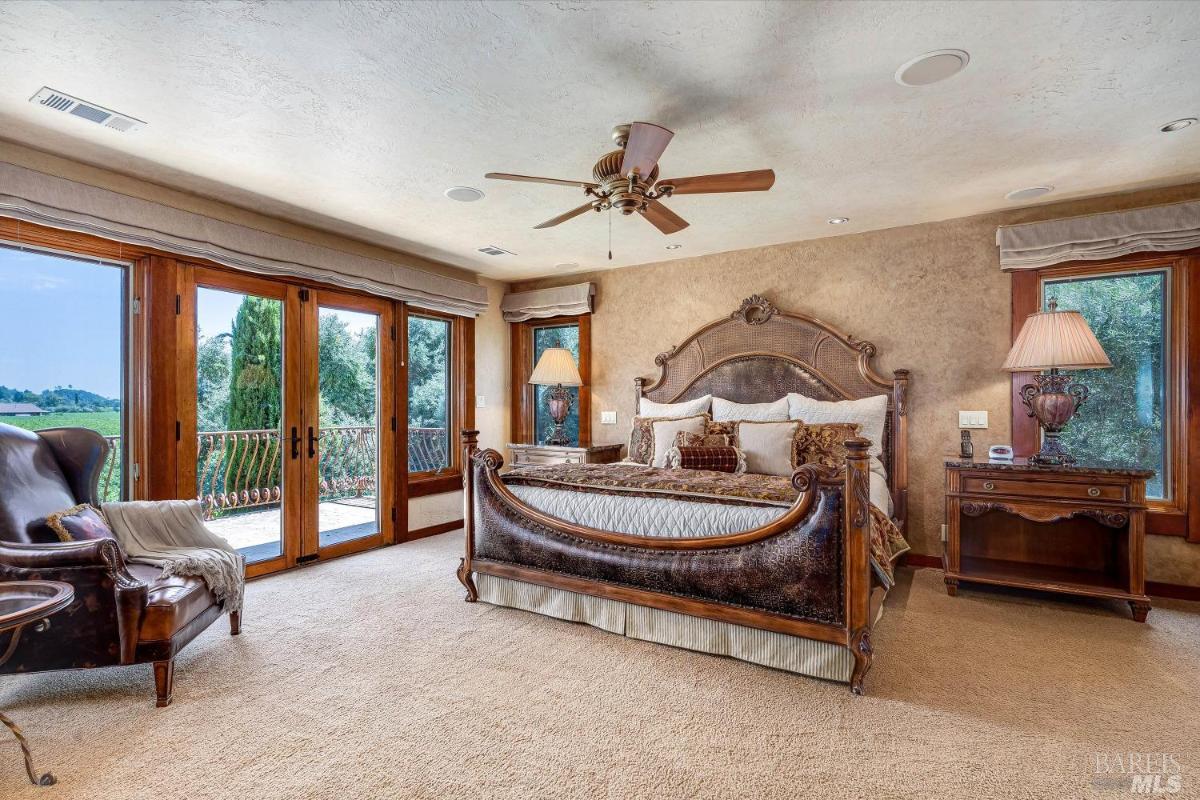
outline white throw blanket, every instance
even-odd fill
[[[201,577],[218,601],[223,601],[225,612],[241,611],[244,591],[244,558],[225,539],[214,534],[205,526],[198,501],[169,500],[104,503],[101,509],[129,561],[161,567],[163,577],[174,575],[195,575]]]

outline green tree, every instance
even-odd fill
[[[201,337],[197,350],[197,428],[202,431],[215,431],[228,429],[229,418],[230,382],[232,368],[230,334],[223,333],[210,337]]]
[[[250,430],[278,428],[281,418],[282,373],[281,304],[276,300],[251,296],[246,296],[241,303],[232,326],[230,390],[228,425],[231,430]]]
[[[321,396],[321,416],[323,424],[371,426],[375,424],[376,402],[376,331],[372,327],[359,334],[352,334],[347,323],[335,314],[321,314],[318,328],[319,370],[319,385]]]
[[[451,324],[444,320],[410,316],[408,326],[409,405],[408,414],[410,428],[446,428],[448,424],[448,367]]]

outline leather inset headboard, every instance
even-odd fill
[[[772,402],[792,391],[822,400],[849,400],[888,394],[889,410],[882,453],[898,519],[905,520],[907,492],[907,389],[910,378],[908,370],[896,370],[891,381],[878,374],[870,364],[877,350],[870,342],[858,340],[808,316],[781,311],[757,294],[743,301],[740,307],[729,316],[706,325],[670,351],[658,355],[655,360],[662,373],[652,385],[643,378],[635,378],[637,398],[645,397],[658,402],[677,402],[710,394],[741,403]]]

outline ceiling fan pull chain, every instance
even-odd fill
[[[612,210],[611,205],[608,210],[608,235],[609,241],[608,260],[612,261],[612,219],[611,214]]]

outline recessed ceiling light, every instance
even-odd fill
[[[925,53],[905,63],[898,68],[894,76],[897,83],[906,86],[924,86],[947,79],[958,73],[968,65],[970,58],[966,51],[955,49],[944,49]]]
[[[1191,126],[1197,122],[1197,118],[1182,118],[1169,123],[1160,128],[1160,132],[1174,132]]]
[[[565,263],[559,263],[554,265],[556,269],[573,269],[579,267],[579,264],[574,262],[569,262]]]
[[[472,187],[462,186],[456,186],[446,189],[444,194],[447,198],[461,202],[473,202],[481,199],[485,196],[482,191]]]
[[[1055,187],[1048,185],[1042,185],[1023,188],[1009,192],[1004,196],[1009,200],[1030,200],[1044,195],[1054,190]]]
[[[680,249],[683,245],[676,243],[672,244],[666,245],[666,249],[673,250]]]
[[[828,224],[839,225],[848,223],[850,219],[846,217],[835,217],[827,220]]]

